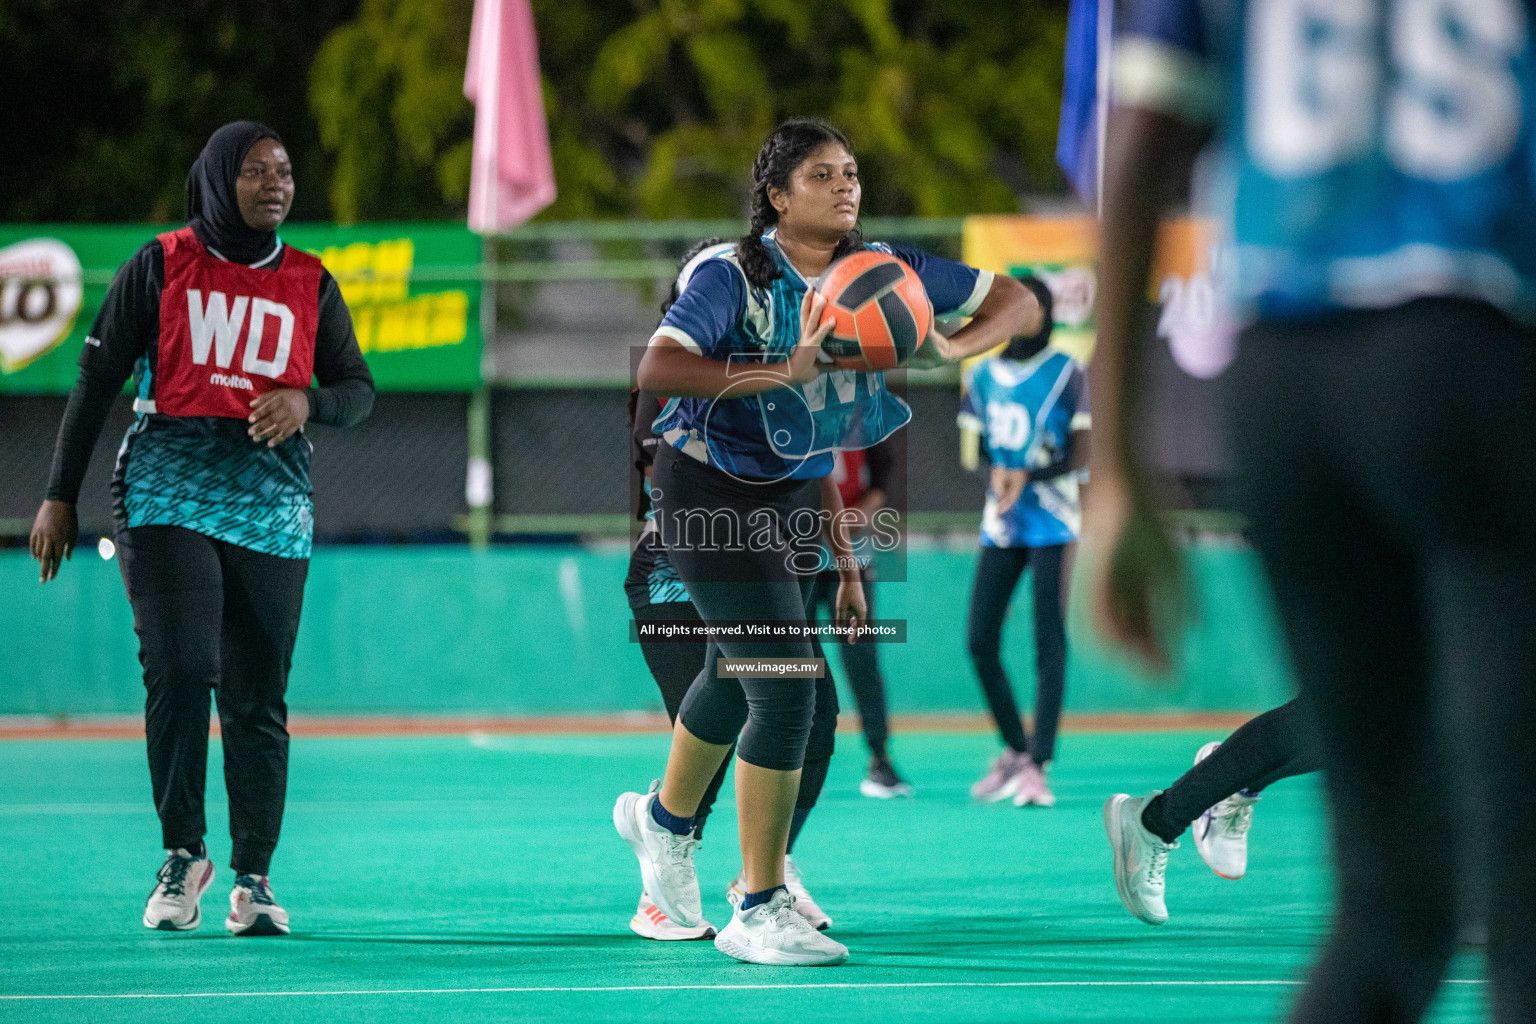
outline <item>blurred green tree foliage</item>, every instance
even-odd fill
[[[866,177],[865,209],[872,214],[940,215],[1017,209],[1020,192],[1058,190],[1062,183],[1053,163],[1066,14],[1063,0],[589,0],[533,0],[560,198],[546,218],[735,216],[744,211],[747,170],[764,137],[781,119],[809,115],[826,117],[850,133]],[[462,202],[467,186],[470,109],[460,96],[462,57],[468,34],[471,0],[364,0],[359,18],[327,39],[312,73],[312,102],[338,166],[332,189],[338,215],[375,217],[433,180],[444,200]]]
[[[1053,159],[1067,0],[533,0],[560,197],[545,218],[735,216],[744,212],[747,170],[771,126],[791,116],[823,116],[849,132],[864,171],[866,213],[932,215],[1015,210],[1019,193],[1061,190]],[[0,3],[0,88],[11,100],[7,159],[0,161],[0,216],[18,220],[170,220],[180,216],[182,176],[211,130],[241,116],[265,120],[285,136],[299,172],[298,218],[344,220],[460,216],[467,192],[472,110],[461,91],[473,0],[264,0],[263,4],[136,0],[5,0]]]
[[[16,221],[174,221],[182,216],[185,173],[213,130],[229,121],[248,118],[266,122],[282,135],[294,159],[298,186],[294,216],[300,219],[328,218],[330,162],[308,108],[308,72],[321,39],[356,16],[358,0],[264,0],[260,4],[207,0],[0,0],[0,95],[5,97],[4,139],[0,146],[0,218]]]

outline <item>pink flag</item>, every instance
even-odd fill
[[[535,32],[529,0],[475,0],[464,93],[476,106],[468,221],[470,229],[483,235],[511,231],[554,201],[556,189],[543,102]]]

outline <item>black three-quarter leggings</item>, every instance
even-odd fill
[[[981,547],[971,598],[968,629],[968,649],[993,716],[1006,744],[1016,752],[1028,752],[1035,762],[1042,765],[1052,760],[1062,703],[1067,652],[1064,612],[1066,597],[1063,570],[1067,545],[1036,547]],[[1007,611],[1021,574],[1028,565],[1033,565],[1033,597],[1037,675],[1033,741],[1026,734],[1001,657],[1002,632]]]
[[[805,624],[810,575],[820,563],[819,492],[815,481],[745,482],[665,446],[658,452],[653,471],[652,494],[660,537],[701,618],[715,625],[760,620]],[[790,771],[802,768],[815,711],[817,689],[814,678],[718,678],[718,658],[813,658],[818,650],[808,639],[761,639],[733,638],[712,640],[700,670],[678,713],[689,732],[708,743],[724,745],[736,741],[739,759],[770,770]]]
[[[120,568],[133,609],[146,690],[146,732],[153,793],[165,848],[196,847],[205,835],[204,801],[211,693],[216,699],[221,731],[233,850],[231,865],[236,872],[266,875],[279,836],[285,801],[288,753],[285,694],[309,561],[265,555],[175,526],[140,526],[117,533]]]

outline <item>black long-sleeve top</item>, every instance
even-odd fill
[[[159,338],[161,294],[164,280],[164,249],[157,238],[140,249],[116,274],[94,322],[80,358],[80,377],[69,397],[56,444],[47,495],[48,499],[76,503],[91,454],[113,403],[131,374],[154,366]],[[334,426],[350,426],[362,421],[370,413],[374,397],[373,379],[360,350],[345,301],[334,278],[322,269],[319,287],[319,312],[313,370],[319,386],[307,390],[310,422]],[[195,417],[200,429],[238,444],[245,437],[246,422],[227,418]],[[268,266],[274,271],[281,265],[281,255]],[[279,449],[295,443],[293,438]]]

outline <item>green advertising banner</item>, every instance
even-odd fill
[[[340,285],[352,314],[359,342],[380,390],[458,391],[479,386],[482,341],[479,325],[479,238],[462,225],[439,223],[383,223],[343,227],[321,224],[293,224],[279,232],[286,243],[318,255]],[[80,350],[115,270],[151,237],[176,225],[0,225],[0,393],[64,393],[74,386]]]

